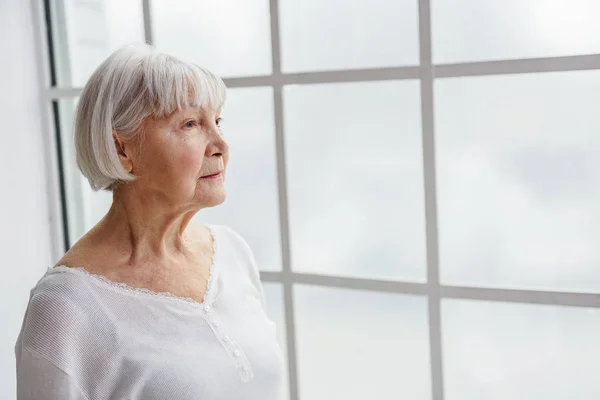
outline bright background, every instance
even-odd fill
[[[540,400],[599,400],[600,382],[596,377],[600,361],[600,118],[600,1],[583,0],[0,0],[0,128],[0,180],[0,249],[4,256],[4,277],[0,282],[0,390],[3,398],[15,398],[14,345],[31,288],[47,268],[106,212],[111,199],[107,192],[93,193],[75,167],[72,140],[73,111],[85,80],[107,55],[122,44],[148,40],[162,50],[204,65],[224,78],[229,89],[223,128],[232,150],[226,204],[199,214],[199,221],[230,225],[249,241],[262,272],[270,315],[278,325],[281,345],[287,355],[289,380],[281,399]]]

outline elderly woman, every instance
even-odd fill
[[[18,399],[129,399],[226,400],[277,399],[282,390],[283,358],[276,341],[275,326],[265,315],[265,301],[256,264],[247,242],[226,226],[199,226],[191,220],[200,209],[220,205],[226,197],[224,184],[229,153],[221,128],[220,112],[226,96],[223,81],[207,70],[145,46],[128,46],[116,51],[93,73],[82,93],[77,111],[75,137],[78,166],[94,190],[107,189],[114,193],[111,209],[34,287],[16,347]]]

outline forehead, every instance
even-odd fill
[[[190,107],[185,107],[180,110],[176,110],[170,115],[166,118],[173,119],[179,117],[187,117],[192,116],[200,118],[211,118],[220,114],[221,110],[219,109],[217,110],[207,106],[196,107],[188,106]]]
[[[185,107],[179,110],[176,110],[170,114],[164,117],[153,115],[148,118],[148,122],[152,122],[159,125],[166,124],[176,123],[180,120],[189,118],[204,119],[211,119],[216,117],[220,115],[221,110],[215,110],[210,107],[203,106],[201,107],[190,107]]]

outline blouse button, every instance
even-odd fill
[[[235,356],[238,357],[242,354],[240,352],[239,350],[235,350],[234,353]]]
[[[227,343],[231,340],[230,339],[228,336],[224,336],[222,340],[223,340],[223,342]]]
[[[205,312],[210,313],[212,309],[210,305],[205,305],[204,308]]]

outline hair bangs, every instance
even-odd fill
[[[223,106],[226,98],[226,88],[224,82],[217,76],[206,69],[196,65],[181,62],[173,57],[168,56],[164,63],[154,63],[155,66],[164,66],[164,70],[147,71],[147,75],[149,87],[148,92],[151,98],[153,106],[153,113],[159,118],[166,117],[174,112],[188,108],[206,108],[219,111]]]

